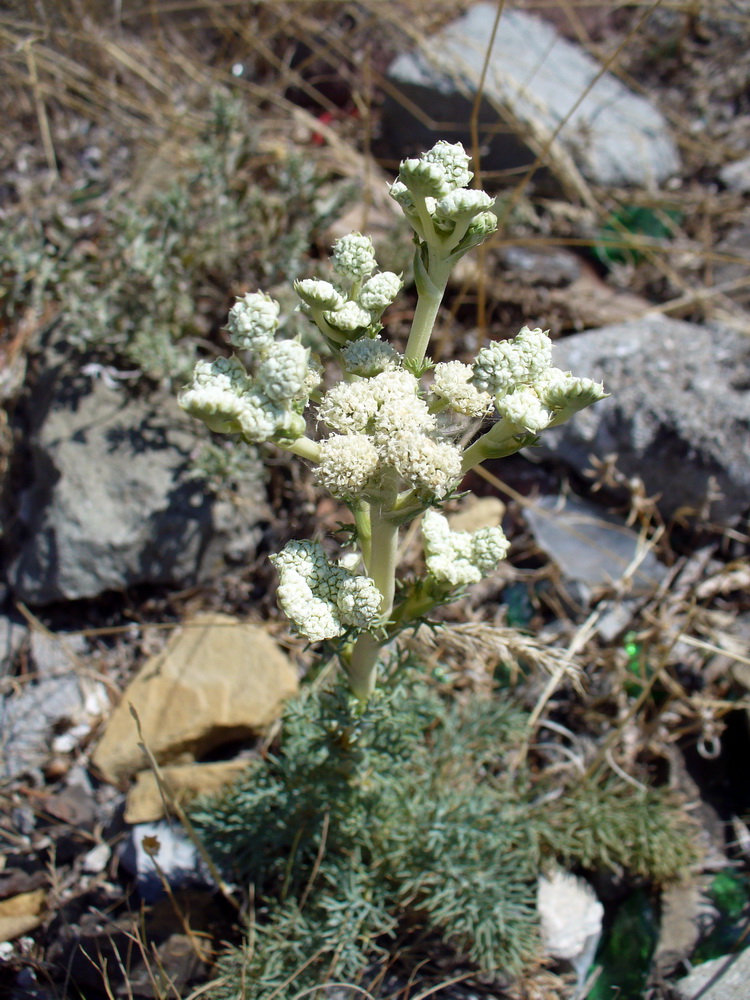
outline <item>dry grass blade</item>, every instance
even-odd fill
[[[534,636],[523,634],[516,629],[477,622],[455,624],[423,625],[412,635],[402,640],[404,644],[421,655],[428,656],[440,653],[463,660],[473,660],[482,663],[487,667],[501,662],[508,665],[511,669],[521,661],[531,668],[562,679],[564,677],[579,686],[580,680],[579,668],[569,659],[568,652],[546,644]]]

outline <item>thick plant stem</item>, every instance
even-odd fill
[[[382,595],[381,612],[381,621],[387,622],[393,607],[398,544],[398,526],[387,519],[388,511],[381,507],[373,507],[371,511],[371,527],[372,531],[370,557],[366,565],[368,575],[372,578]],[[368,700],[376,685],[378,656],[382,644],[369,633],[363,633],[356,641],[347,668],[350,687],[357,698],[364,702]]]
[[[319,444],[304,436],[302,436],[292,441],[282,441],[278,442],[278,446],[284,450],[304,458],[317,464],[320,460],[320,449]]]
[[[451,266],[443,260],[430,261],[427,269],[422,262],[421,257],[418,252],[415,259],[415,275],[417,288],[419,295],[414,317],[405,352],[405,360],[418,365],[423,362],[432,333],[437,315],[447,284]]]

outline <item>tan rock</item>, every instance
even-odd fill
[[[92,760],[104,779],[117,784],[149,766],[147,757],[141,746],[133,711],[140,721],[143,740],[159,764],[189,762],[221,745],[262,732],[278,718],[284,701],[297,692],[297,674],[292,664],[263,628],[223,615],[200,615],[178,630],[161,653],[147,661],[127,687],[106,728]]]
[[[29,933],[42,923],[46,900],[46,893],[42,888],[33,891],[19,894],[4,900],[0,901],[0,941],[9,941]]]
[[[182,805],[198,795],[217,793],[221,788],[230,783],[248,766],[248,761],[244,759],[227,761],[166,766],[160,769],[160,776],[166,795],[162,795],[153,771],[143,771],[136,776],[135,783],[128,793],[124,817],[127,823],[132,824],[157,821],[165,816],[165,796],[169,807],[171,799]]]
[[[481,528],[497,526],[501,524],[505,511],[505,505],[499,498],[490,496],[484,497],[469,496],[465,500],[459,510],[449,515],[448,520],[452,530],[473,532]]]

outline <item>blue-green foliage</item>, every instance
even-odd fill
[[[56,310],[61,335],[69,345],[107,361],[138,369],[154,380],[181,382],[193,370],[197,341],[215,334],[225,321],[233,290],[290,283],[307,269],[310,249],[351,197],[352,191],[339,184],[335,187],[314,157],[281,152],[278,158],[258,151],[257,128],[247,110],[227,93],[217,92],[203,132],[185,141],[179,161],[163,176],[141,184],[139,190],[94,197],[94,207],[75,186],[33,219],[10,215],[0,231],[0,318],[12,318],[25,307]]]
[[[485,971],[514,974],[535,957],[537,946],[535,899],[537,874],[546,859],[557,858],[571,864],[622,866],[660,879],[674,877],[693,856],[689,827],[670,803],[654,792],[642,798],[620,784],[578,782],[569,793],[552,797],[545,781],[524,769],[513,771],[505,757],[525,732],[526,716],[517,706],[499,699],[473,698],[449,707],[429,689],[395,687],[375,695],[364,709],[342,691],[306,693],[287,708],[280,751],[254,764],[230,791],[195,812],[194,821],[209,850],[231,878],[254,886],[255,916],[250,935],[253,947],[230,954],[211,997],[234,998],[242,980],[245,1000],[290,994],[333,978],[369,984],[397,938],[402,953],[414,939],[430,936]]]

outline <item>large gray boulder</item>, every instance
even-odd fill
[[[509,169],[529,164],[565,121],[551,145],[550,167],[570,181],[578,171],[596,184],[647,186],[661,183],[680,169],[679,156],[665,119],[650,101],[632,92],[579,46],[560,36],[552,25],[520,10],[503,10],[482,91],[486,99],[480,112],[482,142],[489,135],[483,165],[489,169]],[[396,92],[384,110],[384,134],[400,155],[412,154],[442,138],[470,143],[469,122],[497,12],[495,3],[480,3],[438,33],[424,40],[417,51],[400,55],[389,67],[388,77]],[[424,122],[466,123],[459,125],[425,127]],[[421,110],[420,121],[409,112],[409,102]]]
[[[617,454],[617,468],[628,476],[640,476],[649,494],[661,494],[657,505],[665,516],[701,510],[710,492],[717,486],[722,496],[710,503],[709,520],[729,525],[750,508],[750,337],[724,327],[700,326],[655,315],[578,334],[556,342],[552,363],[575,374],[602,380],[611,396],[581,412],[568,423],[543,433],[541,440],[542,454],[554,454],[580,471],[590,467],[590,456],[600,459]]]
[[[190,585],[220,569],[227,546],[251,556],[260,533],[258,522],[265,514],[258,486],[242,507],[241,516],[216,501],[201,482],[190,475],[190,456],[198,444],[195,427],[168,394],[136,400],[98,380],[61,378],[52,374],[48,384],[38,385],[30,405],[38,420],[31,441],[33,482],[21,499],[19,515],[27,530],[20,551],[9,571],[9,581],[16,597],[30,604],[43,605],[57,600],[86,598],[140,584]]]

